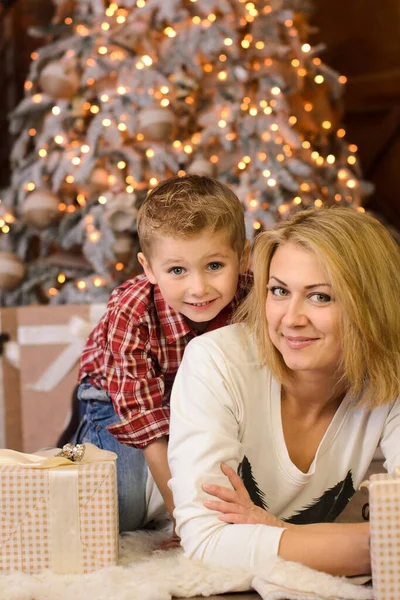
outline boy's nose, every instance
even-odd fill
[[[199,275],[194,275],[191,277],[190,284],[190,291],[193,295],[197,297],[201,297],[205,295],[207,291],[208,286],[206,281],[204,277]]]

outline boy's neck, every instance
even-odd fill
[[[184,316],[184,318],[186,322],[189,326],[196,334],[200,334],[204,333],[207,329],[210,323],[210,321],[202,322],[195,322],[189,319]]]

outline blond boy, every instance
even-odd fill
[[[149,469],[170,514],[173,510],[172,494],[167,485],[170,475],[167,459],[167,448],[169,429],[169,400],[171,388],[186,346],[193,337],[228,324],[233,311],[247,294],[252,277],[246,272],[248,249],[245,233],[243,208],[237,197],[227,186],[209,177],[190,175],[164,181],[148,194],[139,211],[138,232],[141,250],[137,257],[145,273],[120,285],[112,294],[105,314],[90,336],[81,357],[78,394],[85,415],[78,430],[77,443],[90,442],[118,454],[117,466],[120,530],[134,530],[144,525],[146,518],[146,486]]]

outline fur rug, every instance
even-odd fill
[[[244,591],[255,588],[264,600],[369,600],[373,598],[371,588],[358,585],[343,578],[336,578],[278,558],[260,574],[255,574],[244,568],[224,568],[206,565],[196,561],[191,561],[183,556],[181,548],[166,551],[154,550],[158,543],[166,536],[165,532],[144,531],[123,535],[120,539],[120,560],[118,566],[110,567],[85,575],[56,575],[47,570],[35,576],[16,572],[0,576],[0,600],[169,600],[173,597],[183,598]]]

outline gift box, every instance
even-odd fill
[[[400,473],[382,473],[371,475],[368,485],[370,496],[370,513],[371,559],[374,595],[374,600],[399,600],[400,595]]]
[[[106,304],[83,305],[32,306],[0,309],[0,328],[3,338],[0,366],[0,447],[6,447],[29,453],[44,447],[55,447],[71,416],[72,395],[77,382],[79,359],[87,338],[105,310]]]
[[[118,557],[118,520],[115,454],[95,447],[91,444],[84,444],[85,453],[81,462],[76,463],[63,456],[53,456],[58,450],[31,455],[8,450],[0,450],[0,519],[1,525],[0,548],[0,571],[5,572],[16,570],[32,574],[48,569],[59,574],[76,574],[87,573],[100,568],[116,564]]]

